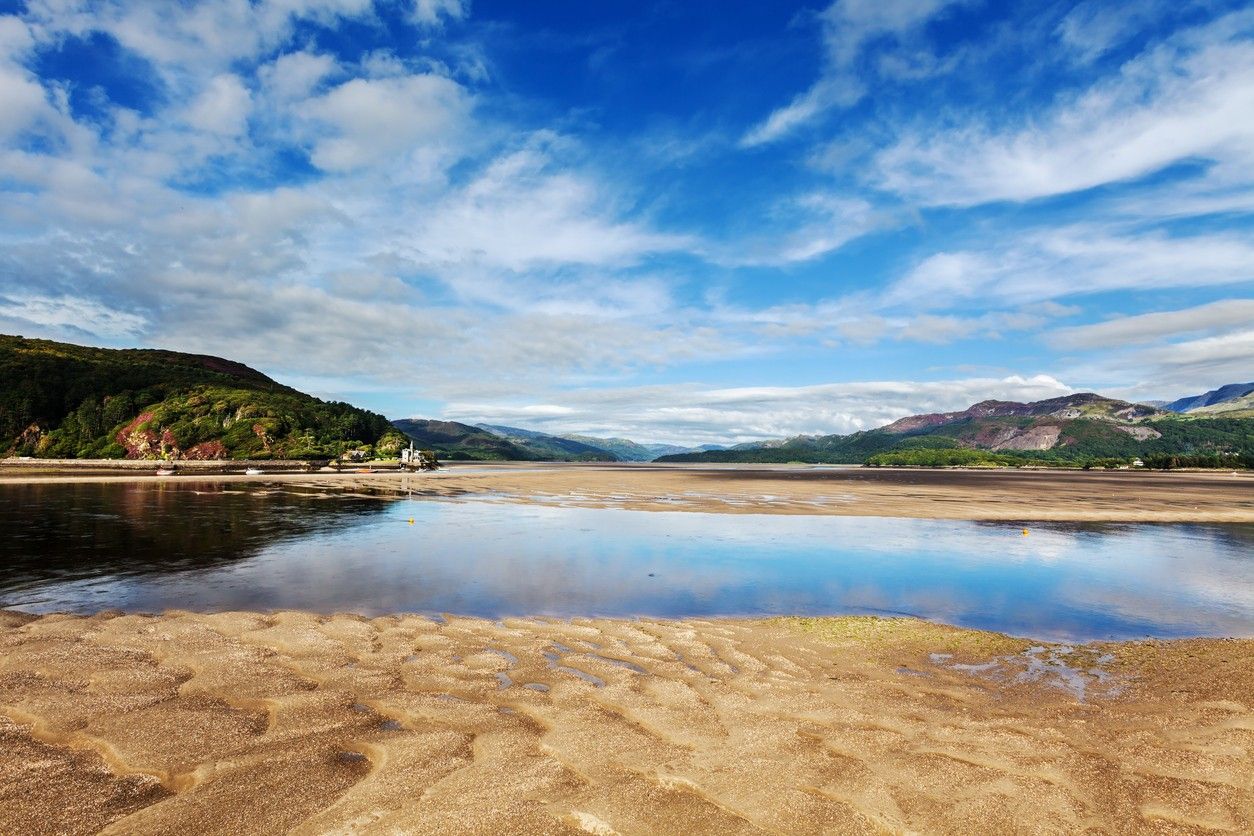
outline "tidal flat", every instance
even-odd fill
[[[428,474],[318,474],[204,477],[6,477],[0,488],[8,516],[1,607],[0,637],[0,831],[28,833],[544,833],[1249,832],[1254,826],[1254,656],[1249,535],[1254,509],[1249,475],[888,471],[799,467],[725,468],[481,465]],[[798,615],[797,589],[830,595],[822,575],[854,598],[882,599],[888,581],[910,590],[924,617]],[[704,553],[724,554],[719,576],[753,580],[733,596],[673,598],[676,588],[695,587]],[[1069,622],[1056,602],[1082,588],[1099,617]],[[597,576],[626,604],[610,618],[590,614],[608,598],[584,598]],[[915,561],[879,575],[876,565],[944,544],[929,575]],[[560,564],[483,562],[483,554],[542,560],[564,550],[578,557]],[[506,589],[521,609],[483,610],[484,590]],[[280,583],[262,584],[248,566],[295,567]],[[945,583],[965,589],[966,614],[946,610]],[[460,555],[473,574],[503,576],[507,585],[446,573]],[[791,561],[750,542],[753,531],[787,545]],[[834,563],[822,558],[859,538],[867,543]],[[436,600],[430,613],[401,612],[410,601]],[[554,600],[577,604],[557,615],[540,613]],[[1136,595],[1096,596],[1123,583]],[[615,554],[613,575],[596,558]],[[1055,575],[1085,583],[1044,585]],[[489,548],[471,541],[496,530]]]

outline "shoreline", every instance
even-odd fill
[[[304,612],[202,614],[174,611],[159,615],[42,616],[0,613],[0,742],[12,756],[0,762],[4,819],[13,830],[116,833],[533,832],[561,833],[1008,832],[1030,821],[1060,830],[1245,830],[1254,824],[1254,792],[1247,781],[1254,763],[1254,641],[1225,639],[1107,642],[1083,647],[1042,643],[915,620],[867,617],[742,619],[503,619],[319,616]]]
[[[182,484],[269,483],[325,491],[346,490],[383,496],[455,499],[489,497],[497,501],[633,510],[720,513],[818,514],[988,521],[1061,522],[1169,522],[1254,523],[1254,473],[1035,470],[984,470],[786,466],[627,465],[530,463],[456,464],[438,471],[354,473],[181,474],[177,476],[19,473],[0,469],[0,491],[10,486],[113,484]]]

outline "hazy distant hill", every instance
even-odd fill
[[[420,419],[405,419],[392,422],[396,427],[429,449],[433,449],[445,458],[504,459],[530,461],[556,461],[647,462],[663,455],[723,448],[714,445],[692,448],[663,444],[641,444],[625,438],[602,438],[577,434],[557,435],[518,427],[481,423],[473,426],[455,422]]]
[[[535,457],[506,439],[480,428],[456,422],[414,418],[393,420],[392,425],[414,441],[418,448],[434,450],[440,458],[455,460],[529,460]]]
[[[625,438],[604,438],[575,434],[561,436],[566,439],[583,443],[610,452],[621,461],[644,462],[651,461],[661,455],[686,452],[687,448],[674,445],[658,444],[641,444]]]
[[[1131,457],[1158,454],[1202,454],[1224,453],[1254,455],[1254,418],[1207,417],[1200,413],[1184,417],[1143,405],[1083,393],[1031,403],[985,401],[961,411],[910,416],[880,428],[848,435],[800,436],[790,439],[741,445],[730,450],[663,457],[660,461],[861,463],[880,454],[916,451],[985,451],[1040,461],[1072,461],[1109,457]],[[976,461],[979,457],[957,452],[932,458]]]
[[[0,454],[64,458],[169,458],[180,459],[263,458],[328,458],[348,449],[378,444],[386,454],[400,448],[401,440],[383,416],[339,402],[325,402],[281,384],[254,369],[224,358],[150,349],[106,349],[11,336],[0,336]]]
[[[480,424],[476,426],[507,440],[525,451],[529,458],[540,460],[569,461],[619,461],[619,457],[607,450],[582,441],[531,430],[499,425]]]
[[[1163,404],[1162,408],[1168,411],[1179,413],[1205,412],[1214,415],[1231,412],[1254,412],[1254,382],[1230,384],[1214,389],[1200,395],[1184,397],[1172,402]]]

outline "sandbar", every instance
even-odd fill
[[[1054,645],[906,619],[582,620],[327,616],[296,612],[32,617],[0,612],[0,831],[16,833],[202,834],[335,833],[896,833],[1249,832],[1254,826],[1254,641],[1217,639]]]

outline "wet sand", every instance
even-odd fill
[[[1154,833],[1249,832],[1254,826],[1254,641],[1218,640],[1097,644],[1072,649],[904,619],[853,618],[753,621],[479,620],[282,613],[51,616],[0,613],[0,827],[3,833],[720,833]]]
[[[1110,522],[1254,522],[1254,473],[1036,470],[876,469],[859,467],[533,464],[451,465],[440,471],[408,474],[396,472],[267,474],[259,476],[189,474],[171,477],[54,472],[39,475],[0,468],[0,485],[11,483],[160,481],[267,482],[319,489],[441,497],[488,496],[503,501],[648,510],[748,513],[818,514],[980,520]]]

